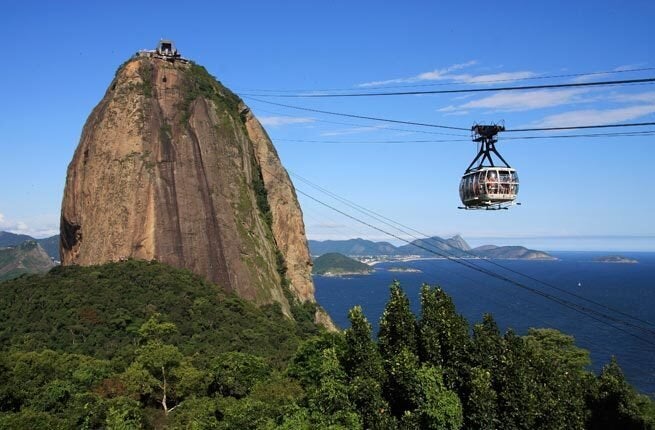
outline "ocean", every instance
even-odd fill
[[[316,299],[329,313],[340,328],[347,328],[349,324],[347,317],[348,310],[359,304],[373,326],[373,334],[377,333],[379,320],[389,295],[389,284],[398,279],[407,294],[414,312],[418,314],[420,286],[424,283],[441,286],[453,299],[458,310],[471,324],[481,321],[483,313],[492,313],[503,332],[510,327],[519,334],[525,334],[530,327],[555,328],[574,337],[577,345],[590,351],[593,371],[598,372],[612,356],[616,357],[627,378],[640,392],[655,396],[655,335],[616,323],[623,331],[616,329],[529,291],[462,266],[452,261],[437,259],[427,259],[407,262],[389,262],[376,265],[376,271],[372,275],[343,278],[315,277]],[[637,259],[637,264],[600,263],[593,261],[600,256],[616,254],[611,252],[550,252],[558,261],[494,260],[498,264],[564,290],[605,305],[650,323],[650,329],[655,331],[655,253],[620,253],[620,255]],[[469,260],[478,266],[507,276],[527,286],[612,315],[623,321],[627,318],[521,276],[507,272],[482,260]],[[398,267],[418,269],[422,273],[388,271]],[[633,321],[635,325],[646,325],[642,322]]]

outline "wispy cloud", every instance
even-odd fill
[[[319,135],[323,136],[342,136],[347,135],[358,134],[388,128],[388,125],[375,125],[377,126],[355,127],[347,128],[328,132],[324,132]]]
[[[492,74],[476,75],[460,74],[462,75],[454,75],[451,77],[454,81],[462,83],[475,84],[506,82],[530,78],[536,76],[536,73],[528,71],[521,71],[517,72],[504,72]]]
[[[540,90],[538,91],[516,92],[504,92],[496,93],[490,96],[475,100],[470,101],[461,105],[451,105],[437,110],[440,112],[452,114],[473,109],[486,109],[502,111],[522,111],[557,106],[582,101],[580,95],[586,92],[586,90]]]
[[[613,78],[616,79],[615,74],[611,73],[592,73],[579,76],[574,78],[573,81],[577,83],[586,82],[603,79]],[[639,68],[641,67],[637,65],[624,65],[615,68],[611,71],[618,72],[627,71]]]
[[[548,116],[536,123],[531,124],[531,126],[540,127],[555,127],[580,126],[602,124],[612,124],[624,122],[655,113],[655,104],[642,105],[620,108],[602,110],[592,109],[571,111]]]
[[[655,92],[643,92],[645,93],[626,94],[622,94],[614,96],[614,100],[618,102],[630,102],[655,103]]]
[[[464,63],[456,64],[440,69],[436,69],[432,71],[421,73],[417,75],[409,77],[370,82],[359,84],[358,87],[373,87],[393,84],[412,83],[423,81],[432,81],[449,79],[450,73],[476,64],[478,63],[474,60]]]
[[[21,220],[17,221],[6,218],[4,214],[0,213],[0,230],[7,231],[16,234],[23,234],[38,238],[48,237],[59,233],[59,228],[56,215],[46,215],[34,217],[26,221]]]
[[[359,84],[358,87],[375,87],[394,84],[402,84],[432,81],[451,81],[454,83],[477,84],[475,85],[490,83],[507,82],[530,78],[536,76],[536,72],[528,71],[503,72],[488,74],[477,74],[452,73],[477,64],[476,60],[457,64],[440,69],[436,69],[432,71],[420,73],[409,77],[370,82]]]
[[[279,116],[263,116],[258,118],[261,124],[267,126],[273,126],[271,127],[286,125],[307,123],[311,123],[315,121],[313,118],[303,117]]]

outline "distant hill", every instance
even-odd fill
[[[47,238],[40,239],[36,239],[28,235],[16,234],[4,231],[0,231],[0,247],[4,247],[15,246],[30,240],[36,241],[46,252],[51,257],[60,262],[59,243],[59,235],[55,235]]]
[[[471,249],[467,242],[461,236],[457,235],[449,239],[444,239],[437,236],[412,241],[411,244],[405,245],[397,248],[398,254],[403,255],[418,255],[424,257],[435,257],[434,253],[427,250],[433,250],[437,252],[443,252],[453,257],[462,257],[471,256],[466,253]]]
[[[37,243],[45,250],[48,255],[58,261],[60,261],[59,242],[59,235],[55,235],[47,238],[40,239],[36,239]]]
[[[8,247],[0,248],[0,281],[14,278],[26,273],[44,273],[55,266],[51,259],[42,247],[35,240],[27,240],[19,245]]]
[[[312,273],[318,275],[331,275],[335,276],[357,274],[368,274],[374,270],[372,267],[348,257],[339,253],[327,253],[315,259]]]
[[[311,255],[322,255],[328,253],[338,253],[353,256],[361,255],[372,256],[390,256],[399,257],[411,255],[422,257],[435,257],[435,253],[442,256],[465,258],[477,257],[495,259],[555,260],[555,258],[545,252],[526,248],[521,246],[504,246],[486,245],[472,249],[463,237],[456,235],[446,240],[437,236],[414,240],[409,244],[397,247],[387,242],[375,242],[363,239],[337,240],[320,241],[310,240],[309,244]]]
[[[387,242],[375,242],[359,238],[355,239],[343,240],[330,240],[324,241],[308,240],[311,255],[320,255],[333,252],[348,255],[393,255],[397,254],[397,248],[393,245]]]
[[[28,240],[36,240],[30,236],[21,234],[16,234],[4,231],[0,231],[0,247],[6,247],[15,246],[20,244]]]
[[[521,246],[505,246],[485,245],[472,249],[470,252],[482,258],[499,259],[549,260],[556,260],[556,258],[543,251],[532,250]]]

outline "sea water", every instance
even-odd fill
[[[317,300],[330,314],[338,326],[346,329],[349,325],[347,314],[349,309],[360,304],[376,335],[380,316],[389,297],[389,285],[397,279],[409,297],[413,311],[419,313],[419,289],[423,283],[441,286],[453,299],[458,310],[471,324],[481,321],[483,313],[491,313],[503,331],[510,327],[519,334],[525,334],[530,327],[555,328],[574,337],[577,345],[590,351],[593,370],[597,372],[608,362],[611,356],[616,357],[628,381],[642,392],[655,397],[655,285],[655,253],[621,253],[621,255],[638,260],[638,264],[608,263],[595,262],[598,257],[613,253],[591,252],[550,252],[559,260],[493,260],[493,264],[483,260],[465,260],[479,268],[503,275],[524,286],[577,304],[573,309],[554,302],[522,287],[496,279],[450,260],[438,259],[380,263],[372,275],[343,278],[314,277]],[[602,323],[580,312],[580,306],[610,315],[616,320],[608,322],[618,328]],[[637,321],[581,299],[576,295],[610,307],[642,321]],[[619,322],[618,320],[630,322],[638,326],[647,326],[652,332],[646,332]],[[388,271],[398,267],[418,269],[420,273]]]

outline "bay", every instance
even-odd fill
[[[655,396],[655,337],[652,332],[646,332],[613,321],[615,328],[545,298],[538,294],[478,272],[452,261],[441,259],[425,259],[406,262],[379,263],[372,275],[344,278],[314,277],[317,301],[328,311],[339,327],[346,328],[350,325],[347,318],[348,309],[360,304],[377,334],[379,320],[389,295],[389,285],[395,280],[400,281],[410,300],[413,311],[419,313],[419,290],[423,283],[440,286],[453,298],[458,310],[472,324],[481,321],[483,313],[491,313],[503,331],[510,328],[523,335],[530,327],[555,328],[574,337],[577,345],[590,351],[592,360],[592,369],[597,372],[615,355],[627,378],[640,392]],[[529,288],[611,315],[615,318],[655,330],[655,253],[621,253],[621,255],[639,260],[638,264],[601,263],[594,261],[597,257],[613,254],[609,252],[549,252],[559,260],[553,261],[509,260],[467,260],[478,267],[506,276]],[[574,295],[602,304],[639,319],[630,321],[626,316],[582,300]],[[401,267],[417,269],[422,273],[388,271],[392,268]],[[503,268],[535,278],[531,280]],[[558,287],[559,291],[534,280]]]

